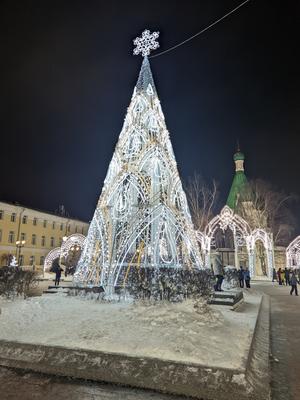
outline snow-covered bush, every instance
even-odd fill
[[[165,300],[173,302],[177,302],[189,298],[209,297],[213,291],[214,278],[212,272],[209,270],[187,270],[172,268],[139,268],[141,269],[132,268],[127,277],[125,284],[126,288],[135,299],[147,299],[156,301],[161,300]]]
[[[36,273],[32,271],[24,271],[18,267],[14,267],[8,266],[10,267],[4,267],[0,268],[0,296],[10,297],[21,296],[27,297],[28,294],[31,288],[36,282]]]

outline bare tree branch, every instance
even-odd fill
[[[296,196],[291,195],[287,195],[283,192],[277,191],[271,184],[260,179],[256,179],[249,182],[246,187],[240,195],[238,199],[236,212],[246,220],[252,229],[257,228],[261,228],[272,231],[275,245],[287,245],[290,241],[295,228],[295,219],[293,216],[289,206],[291,202],[296,199]]]
[[[208,185],[199,174],[195,173],[193,177],[189,178],[188,183],[185,188],[193,222],[196,229],[202,231],[213,217],[218,198],[218,187],[217,183],[213,180],[211,184],[212,185]]]

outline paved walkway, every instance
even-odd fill
[[[155,393],[151,391],[146,391],[135,389],[125,388],[107,384],[103,384],[44,375],[22,371],[17,371],[0,367],[0,399],[3,400],[187,400],[186,397],[171,396]]]
[[[300,400],[300,297],[290,296],[290,287],[284,286],[280,286],[276,283],[261,283],[254,283],[253,287],[264,292],[270,296],[271,304],[271,351],[272,355],[271,360],[272,379],[271,383],[272,395],[272,400]]]
[[[269,283],[258,282],[253,284],[253,288],[271,296],[271,346],[272,356],[271,360],[272,376],[272,400],[300,400],[300,297],[290,296],[288,287]],[[122,388],[111,385],[93,383],[76,380],[46,376],[33,373],[18,372],[0,367],[0,400],[60,400],[64,399],[77,400],[177,400],[182,398],[126,388]]]

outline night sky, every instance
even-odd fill
[[[70,215],[87,221],[91,219],[137,78],[142,58],[132,55],[132,40],[146,28],[160,31],[160,51],[165,50],[199,31],[240,3],[236,0],[161,1],[36,1],[2,1],[0,6],[1,56],[0,128],[1,136],[1,175],[0,198],[7,201],[16,201],[27,206],[53,211],[63,203]],[[169,53],[151,60],[151,67],[171,138],[181,176],[185,180],[196,171],[208,180],[215,179],[219,182],[222,196],[225,202],[233,176],[234,168],[232,158],[238,138],[246,157],[246,175],[250,178],[260,177],[271,182],[281,189],[300,195],[299,180],[299,98],[300,88],[298,54],[300,5],[297,1],[266,1],[252,0],[232,15],[199,37]],[[300,205],[296,209],[300,229]]]

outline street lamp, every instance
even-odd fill
[[[72,251],[79,251],[81,249],[80,246],[76,245],[74,246],[73,246],[69,249]]]
[[[18,250],[17,259],[18,263],[18,267],[20,263],[21,249],[21,248],[25,246],[26,242],[25,240],[20,240],[16,241],[16,246]]]

